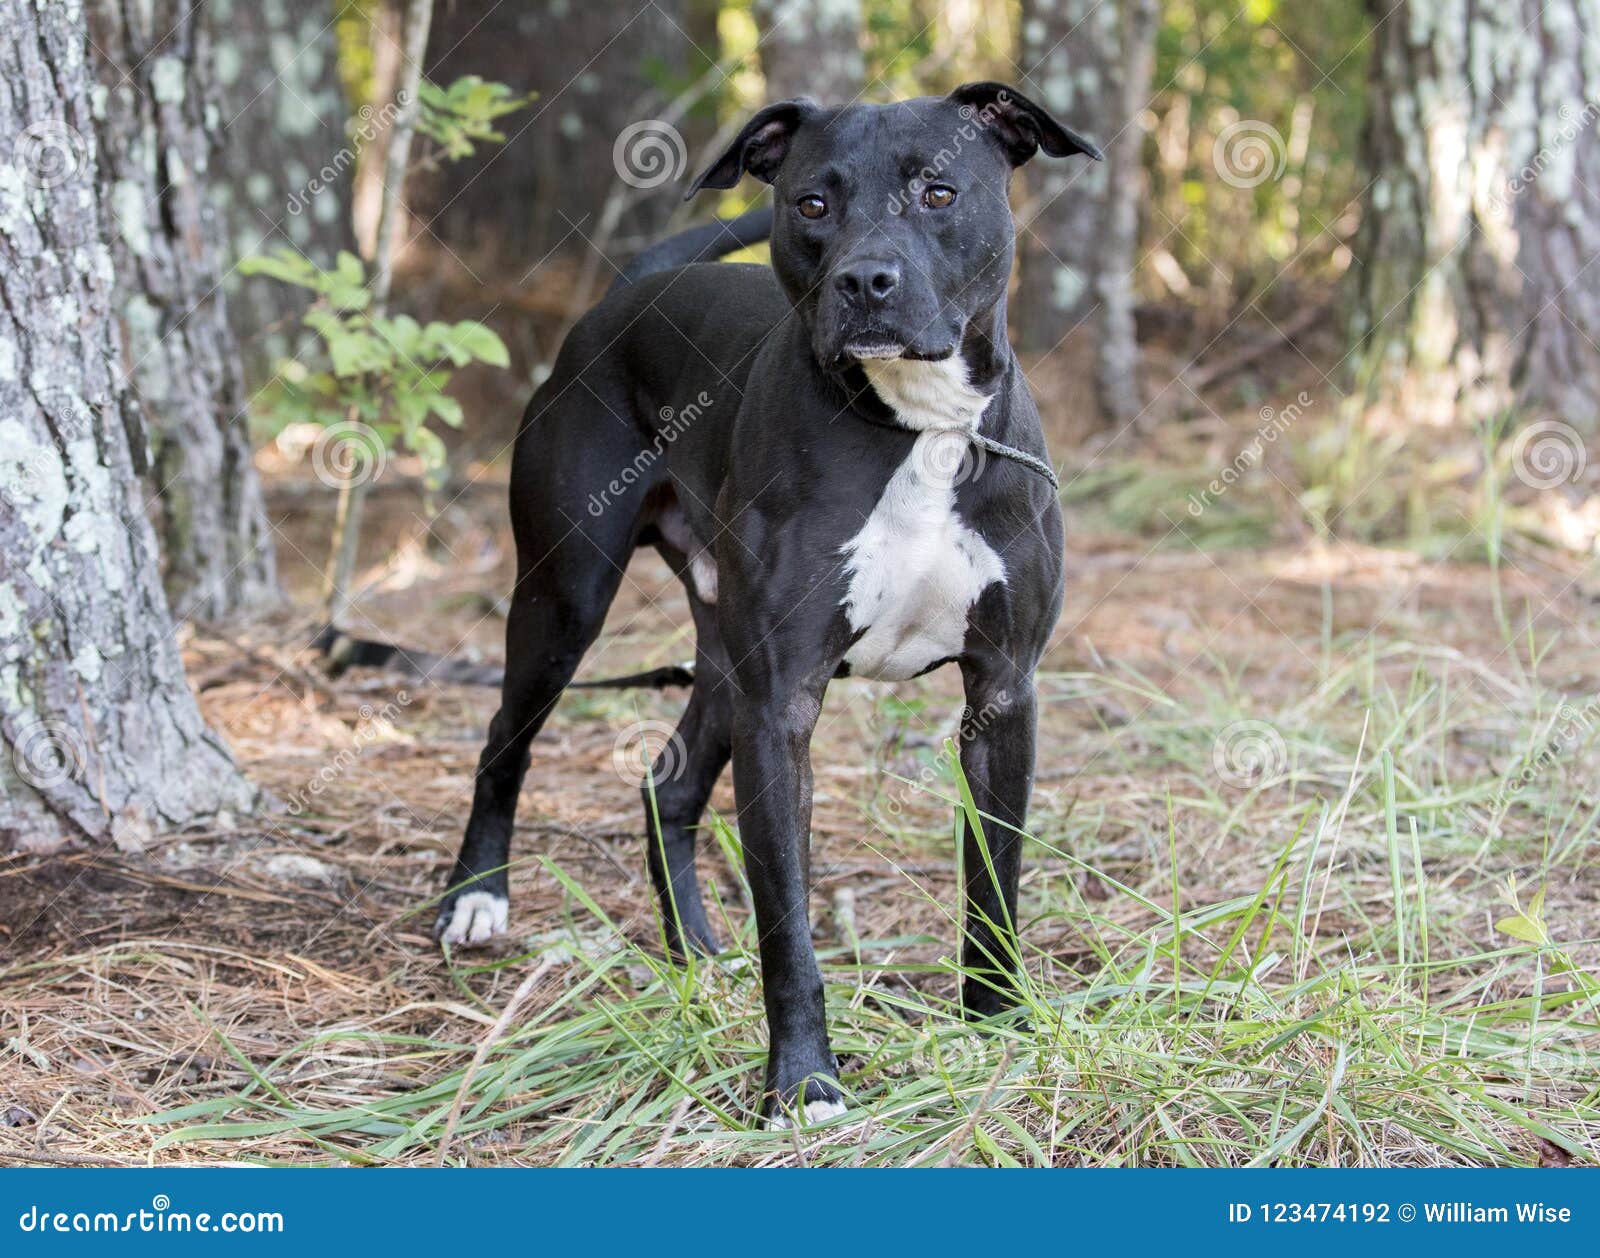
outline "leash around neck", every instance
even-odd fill
[[[927,432],[956,433],[988,453],[1010,460],[1042,477],[1049,482],[1053,490],[1059,491],[1059,479],[1053,469],[1044,459],[986,436],[979,431],[958,426],[918,428],[900,422],[895,418],[877,416],[855,407],[850,407],[853,413],[870,422],[915,436]]]

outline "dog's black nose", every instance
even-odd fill
[[[835,275],[835,286],[846,298],[861,302],[869,308],[881,304],[899,283],[901,274],[899,262],[882,260],[866,260],[845,264]]]

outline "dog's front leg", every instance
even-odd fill
[[[961,765],[981,820],[981,834],[962,816],[966,922],[963,938],[963,1008],[969,1018],[982,1018],[1014,1006],[1020,958],[1016,919],[1021,860],[1021,831],[1025,825],[1035,763],[1036,706],[1033,674],[1000,659],[980,659],[962,664],[966,698],[961,727]]]
[[[827,1035],[822,978],[812,945],[808,907],[810,826],[812,783],[809,743],[819,714],[823,682],[761,695],[751,692],[735,700],[733,752],[735,790],[742,844],[755,907],[770,1044],[762,1109],[774,1126],[786,1126],[794,1113],[814,1122],[843,1112],[842,1094],[832,1081],[837,1072]]]

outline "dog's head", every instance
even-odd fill
[[[1101,156],[1095,145],[1066,128],[1043,108],[1007,85],[982,82],[964,85],[945,97],[828,109],[803,98],[770,105],[758,112],[688,190],[732,188],[746,171],[774,187],[775,205],[770,251],[776,275],[805,321],[819,365],[834,371],[874,358],[945,359],[959,350],[973,320],[994,309],[1005,294],[1014,251],[1014,227],[1008,203],[1009,174],[1041,150],[1051,157]]]

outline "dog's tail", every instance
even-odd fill
[[[503,668],[401,647],[395,644],[353,637],[329,623],[321,630],[310,646],[325,656],[329,673],[335,677],[352,667],[383,667],[420,681],[499,687],[505,678]],[[693,685],[694,673],[689,665],[671,665],[624,676],[570,683],[569,689],[649,688],[660,689]]]
[[[690,228],[651,245],[635,257],[612,282],[611,292],[655,273],[699,262],[713,261],[737,250],[767,239],[771,231],[773,216],[771,207],[762,207],[730,220],[717,220]]]

